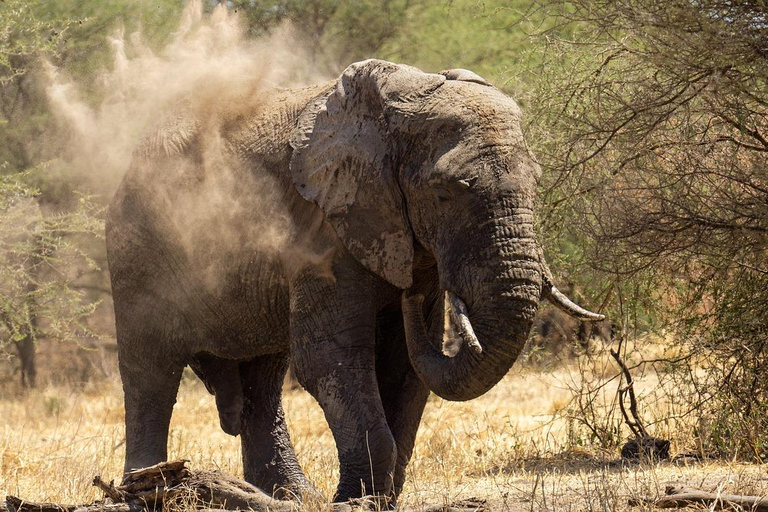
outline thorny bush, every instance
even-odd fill
[[[559,261],[583,276],[589,267],[591,302],[605,305],[613,319],[636,333],[666,326],[678,345],[677,357],[663,368],[672,389],[689,391],[689,423],[705,453],[765,459],[768,439],[767,331],[768,259],[768,6],[763,0],[599,0],[541,2],[536,6],[561,22],[541,35],[546,42],[541,65],[532,70],[539,85],[528,100],[529,140],[541,141],[535,149],[544,170],[541,229],[551,241],[550,250],[559,254]],[[624,293],[623,311],[618,311],[618,291]],[[580,254],[570,248],[588,247]]]

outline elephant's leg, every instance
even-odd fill
[[[411,368],[403,378],[399,386],[381,390],[388,424],[394,437],[397,448],[397,457],[393,480],[395,498],[401,493],[405,480],[405,472],[413,451],[416,436],[421,419],[429,394],[429,390],[421,381]],[[391,371],[384,365],[380,370],[384,372]]]
[[[120,293],[114,295],[119,368],[124,392],[126,439],[125,471],[149,466],[167,460],[167,442],[169,425],[185,361],[178,353],[179,340],[174,339],[174,315],[165,309],[158,311],[158,304],[150,297],[138,299],[133,294],[127,297]]]
[[[245,480],[282,499],[300,496],[312,487],[303,474],[295,455],[286,425],[281,400],[282,386],[288,363],[287,354],[273,354],[259,357],[240,364],[240,374],[244,399],[241,436],[244,472]]]
[[[344,274],[345,268],[334,268],[334,278],[304,271],[291,286],[291,336],[293,364],[299,381],[316,399],[323,410],[336,442],[340,464],[340,481],[333,501],[339,502],[366,495],[375,495],[389,500],[393,491],[393,475],[396,458],[396,446],[387,422],[378,389],[375,370],[375,316],[372,304],[372,287],[366,286],[366,276]]]
[[[125,471],[150,466],[167,460],[167,443],[170,420],[183,369],[182,365],[151,357],[145,358],[121,350],[119,357],[119,366],[123,385],[125,400],[126,448]]]
[[[391,430],[397,446],[397,457],[393,481],[395,497],[399,496],[405,481],[405,471],[413,451],[416,435],[429,394],[429,390],[420,380],[411,366],[406,347],[402,322],[402,314],[399,308],[382,310],[377,319],[377,348],[376,361],[378,384],[388,424]]]

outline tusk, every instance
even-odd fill
[[[605,316],[601,314],[591,312],[579,306],[573,302],[553,285],[552,284],[550,289],[545,289],[545,297],[554,305],[571,316],[583,321],[595,322],[604,320]]]
[[[461,338],[472,351],[477,354],[481,354],[483,350],[475,334],[468,316],[467,308],[464,302],[449,290],[447,293],[450,306],[450,316],[454,326],[456,327]]]

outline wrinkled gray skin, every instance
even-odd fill
[[[448,400],[468,400],[485,393],[507,373],[526,341],[540,299],[547,298],[581,318],[600,319],[569,302],[554,288],[534,230],[534,201],[540,170],[523,143],[519,109],[514,102],[475,74],[459,69],[431,75],[413,68],[374,60],[351,65],[338,80],[326,86],[270,93],[252,112],[227,120],[221,132],[231,157],[246,172],[265,172],[275,178],[281,201],[297,233],[293,243],[312,256],[302,258],[290,251],[267,253],[244,249],[216,262],[225,277],[217,289],[206,286],[167,224],[166,208],[173,207],[173,192],[194,184],[201,150],[196,140],[202,121],[177,118],[143,142],[111,206],[106,227],[126,413],[126,470],[165,461],[169,422],[183,367],[190,364],[215,396],[223,430],[241,436],[245,479],[267,491],[301,493],[310,487],[299,467],[285,426],[280,390],[290,354],[298,381],[319,401],[334,436],[341,464],[336,502],[366,493],[394,499],[402,488],[417,429],[430,390]],[[467,314],[460,322],[470,322],[477,338],[465,333],[454,358],[442,354],[445,293]],[[259,195],[245,190],[238,203],[245,207]]]

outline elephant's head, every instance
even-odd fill
[[[351,254],[370,270],[404,291],[402,302],[409,356],[416,372],[433,392],[450,400],[467,400],[483,394],[505,375],[521,351],[529,333],[539,301],[544,297],[581,320],[599,320],[603,317],[576,306],[555,288],[534,229],[534,203],[540,170],[523,140],[520,111],[515,102],[470,71],[452,70],[435,75],[409,67],[371,59],[349,66],[328,93],[317,98],[301,115],[292,143],[294,152],[290,166],[294,182],[303,197],[318,204]],[[443,325],[438,320],[428,334],[422,310],[423,296],[407,291],[413,283],[414,247],[432,254],[437,265],[441,289],[447,294],[452,320],[464,343],[454,358],[442,354]]]

